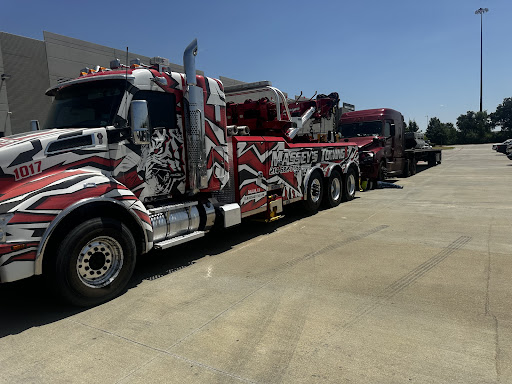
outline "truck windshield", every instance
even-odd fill
[[[119,125],[121,118],[116,118],[119,107],[124,94],[126,84],[124,80],[103,80],[99,81],[93,81],[71,85],[63,88],[58,91],[53,102],[46,122],[43,128],[71,128],[75,127],[82,128],[104,127],[110,125]]]
[[[375,136],[380,136],[382,131],[382,121],[367,121],[365,122],[358,122],[354,123],[342,124],[338,127],[338,131],[340,132],[343,137],[352,137]]]

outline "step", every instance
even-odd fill
[[[185,235],[179,236],[166,240],[159,242],[154,244],[154,248],[157,249],[161,250],[169,248],[189,241],[199,238],[203,237],[206,233],[205,231],[196,231]]]

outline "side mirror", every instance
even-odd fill
[[[390,130],[390,134],[391,136],[395,136],[396,131],[395,128],[395,124],[391,124]]]
[[[132,136],[134,140],[135,144],[149,144],[151,135],[150,131],[149,116],[147,102],[146,100],[135,100],[131,102],[131,128]]]
[[[40,128],[39,121],[37,120],[31,120],[30,123],[30,130],[32,131],[36,131],[40,130]]]

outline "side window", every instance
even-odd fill
[[[133,100],[146,100],[148,105],[149,117],[151,128],[156,129],[162,128],[171,129],[176,128],[176,102],[175,95],[170,93],[147,91],[139,91],[134,95]]]
[[[391,125],[389,121],[387,121],[385,122],[384,131],[384,136],[387,137],[391,136]]]

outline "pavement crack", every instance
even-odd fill
[[[170,352],[166,350],[149,345],[101,328],[96,327],[79,321],[74,319],[67,319],[69,321],[108,335],[151,350],[186,362],[220,374],[226,376],[233,378],[246,383],[257,384],[256,382],[211,366],[189,358]],[[130,372],[116,382],[119,383],[123,381],[145,366],[146,366],[162,355],[156,355],[141,365]]]

